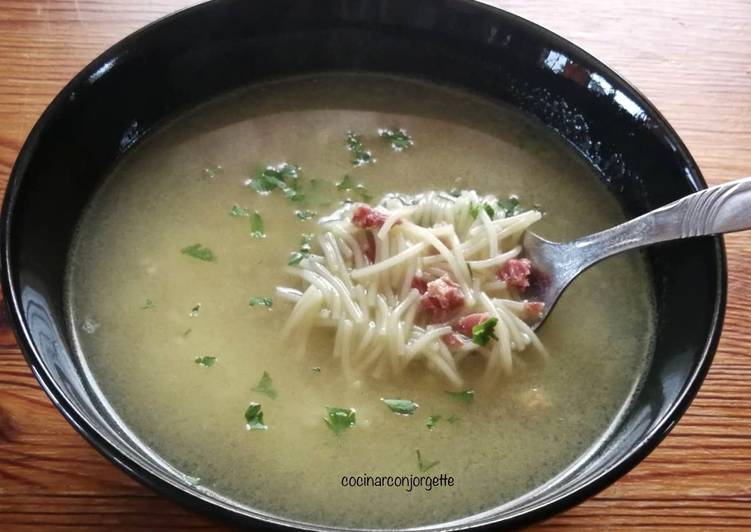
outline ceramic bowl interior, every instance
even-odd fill
[[[520,109],[559,134],[597,170],[602,180],[629,215],[637,215],[703,187],[702,177],[678,136],[648,101],[606,66],[563,39],[531,23],[488,6],[465,0],[276,0],[272,2],[217,0],[169,16],[126,38],[91,63],[64,88],[37,123],[18,157],[6,195],[2,221],[2,279],[8,310],[29,363],[44,389],[69,421],[102,453],[142,482],[191,507],[244,523],[301,525],[282,516],[272,516],[198,490],[140,443],[103,404],[78,362],[64,316],[63,281],[67,253],[79,215],[99,183],[116,161],[160,122],[220,94],[259,81],[307,73],[338,71],[377,72],[408,76],[461,87]],[[708,367],[718,339],[725,300],[725,263],[721,238],[704,238],[653,247],[646,252],[653,278],[658,320],[653,361],[625,416],[595,452],[540,489],[499,508],[452,523],[456,525],[523,524],[549,516],[602,489],[640,461],[670,430],[695,394]]]

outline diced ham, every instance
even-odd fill
[[[446,275],[427,283],[427,288],[420,301],[422,307],[428,314],[432,322],[440,321],[447,318],[452,311],[460,307],[464,304],[464,297],[459,285]]]
[[[456,349],[460,347],[465,343],[460,334],[454,333],[447,333],[441,337],[441,338],[445,345],[451,349]]]
[[[352,223],[356,226],[363,229],[370,229],[375,230],[380,229],[388,218],[388,214],[376,210],[367,205],[361,204],[355,208],[352,217]]]
[[[376,245],[375,238],[372,232],[366,232],[366,238],[367,242],[363,249],[363,252],[368,259],[371,264],[375,263]]]
[[[423,277],[418,276],[414,276],[411,282],[411,288],[417,289],[420,294],[424,294],[427,291],[428,283]]]
[[[489,313],[473,313],[459,319],[453,326],[454,330],[466,336],[471,337],[473,327],[487,320],[489,317]]]
[[[508,287],[522,291],[529,286],[529,277],[532,271],[531,262],[525,258],[520,259],[510,259],[505,263],[498,273],[498,277],[506,283]]]
[[[541,317],[544,310],[545,305],[543,302],[533,301],[528,301],[524,303],[524,317],[527,319],[537,319]]]

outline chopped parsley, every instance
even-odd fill
[[[439,461],[435,461],[431,462],[423,461],[420,450],[416,450],[418,468],[421,473],[423,473],[428,471],[440,463]]]
[[[462,194],[462,189],[456,188],[457,187],[450,189],[448,192],[448,194],[456,198],[460,197]]]
[[[313,238],[313,234],[303,234],[301,241],[301,246],[299,250],[291,253],[289,258],[288,265],[293,266],[299,264],[301,261],[309,256],[311,252],[311,248],[310,244]]]
[[[449,423],[452,424],[460,420],[460,417],[459,417],[455,415],[451,415],[445,420]]]
[[[254,211],[251,217],[251,238],[257,239],[261,239],[266,237],[264,224],[262,217],[258,211]]]
[[[206,367],[210,367],[214,365],[218,357],[212,356],[199,356],[194,359],[195,363],[201,366]]]
[[[141,309],[150,309],[155,307],[156,306],[151,299],[147,298],[145,301],[143,306],[141,306]]]
[[[339,435],[345,430],[354,426],[356,422],[356,411],[351,408],[343,408],[326,406],[327,416],[323,418],[323,419],[327,425],[335,434]]]
[[[286,188],[286,184],[276,177],[270,175],[264,170],[248,182],[248,186],[254,190],[259,194],[266,195],[275,189],[281,187]]]
[[[181,253],[200,260],[208,262],[212,262],[216,260],[216,257],[210,249],[202,246],[200,243],[197,243],[186,247],[181,249]]]
[[[440,415],[433,415],[429,417],[427,423],[426,421],[426,426],[429,430],[433,430],[437,424],[442,418],[442,416]]]
[[[479,346],[486,346],[491,339],[498,340],[498,338],[495,334],[494,329],[498,322],[498,318],[492,317],[472,327],[472,341]]]
[[[376,160],[371,151],[365,149],[361,136],[354,134],[351,130],[347,134],[346,144],[345,144],[348,150],[353,153],[352,165],[357,167],[375,163]]]
[[[293,266],[299,264],[301,261],[309,256],[309,252],[300,251],[296,251],[291,253],[288,261],[288,265]]]
[[[311,368],[314,373],[319,373],[321,372],[321,368],[319,367],[314,367],[312,368]]]
[[[302,202],[305,198],[300,189],[300,178],[301,174],[299,166],[287,163],[282,163],[276,166],[269,166],[257,173],[257,175],[248,182],[249,186],[258,193],[262,195],[268,195],[275,189],[281,190],[284,194],[286,198],[296,202]]]
[[[254,306],[264,306],[268,308],[271,308],[273,304],[273,299],[270,297],[252,296],[249,301],[249,306],[253,307]]]
[[[204,167],[203,174],[204,177],[212,180],[219,176],[223,173],[223,167],[220,165],[213,165],[205,168]]]
[[[293,266],[299,264],[301,261],[309,256],[309,253],[305,253],[301,251],[296,251],[291,253],[288,261],[288,265]]]
[[[190,317],[197,317],[200,311],[202,305],[201,303],[197,303],[191,310],[189,314]]]
[[[485,211],[491,219],[495,216],[495,211],[492,206],[485,202],[477,203],[472,202],[470,205],[469,212],[473,219],[475,219],[479,216],[481,209]]]
[[[355,186],[354,180],[347,173],[342,179],[338,184],[337,182],[336,189],[339,191],[346,191],[353,190]]]
[[[454,392],[446,391],[445,393],[453,398],[458,401],[464,402],[466,404],[470,404],[474,401],[475,391],[468,388],[458,392]],[[451,418],[448,419],[450,423],[454,422],[450,420]]]
[[[229,214],[234,217],[249,217],[250,213],[248,209],[235,204],[231,209]]]
[[[352,177],[346,174],[342,179],[336,186],[337,190],[342,191],[353,191],[360,195],[361,199],[368,204],[374,198],[369,192],[367,188],[361,183],[355,183]]]
[[[515,216],[525,211],[521,206],[518,197],[514,196],[510,196],[505,199],[500,199],[497,201],[497,205],[500,210],[504,212],[506,217]]]
[[[192,332],[192,328],[188,328],[187,330],[182,333],[182,337],[186,337]]]
[[[382,399],[383,402],[390,408],[392,412],[403,415],[412,415],[419,406],[418,404],[410,400],[398,399]]]
[[[412,139],[404,129],[390,128],[383,129],[379,129],[378,132],[379,136],[384,140],[389,143],[392,149],[398,152],[404,151],[414,145],[414,143]]]
[[[305,201],[305,196],[299,189],[289,188],[285,188],[284,193],[285,197],[291,201],[296,202],[301,202]]]
[[[251,402],[245,412],[246,428],[248,430],[267,430],[267,426],[264,422],[262,408],[261,404],[253,402]]]
[[[310,220],[312,218],[317,215],[317,213],[313,211],[306,209],[302,210],[297,210],[295,211],[295,215],[299,220],[304,221]]]
[[[273,386],[272,380],[268,372],[264,371],[257,385],[250,390],[266,395],[272,399],[276,399],[278,396],[278,392]]]

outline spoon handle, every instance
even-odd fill
[[[583,254],[583,266],[588,266],[614,254],[631,249],[671,240],[751,229],[751,176],[699,191],[622,224],[598,233],[574,241],[570,244]]]

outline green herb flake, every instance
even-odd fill
[[[139,307],[142,309],[150,309],[155,307],[156,306],[151,299],[147,298],[146,298],[143,306]]]
[[[356,411],[351,408],[343,408],[326,406],[327,416],[323,418],[324,421],[327,425],[336,435],[340,435],[345,430],[356,425]]]
[[[299,166],[294,164],[286,163],[282,163],[275,168],[279,173],[281,179],[288,183],[296,181],[300,178],[301,174],[301,170]]]
[[[505,199],[498,199],[497,204],[498,208],[504,213],[506,217],[516,216],[516,215],[520,214],[525,211],[521,206],[518,197],[514,196],[510,196]]]
[[[250,217],[250,213],[248,209],[239,205],[235,204],[231,209],[229,214],[234,217]]]
[[[418,468],[421,473],[427,472],[428,471],[440,463],[439,461],[428,462],[423,460],[420,450],[416,450],[416,454],[417,458]]]
[[[338,184],[337,182],[336,189],[339,191],[346,191],[353,190],[355,186],[355,183],[351,176],[347,174],[342,179]]]
[[[347,134],[346,144],[345,144],[348,150],[353,153],[352,165],[356,167],[373,164],[377,161],[369,150],[365,149],[361,136],[349,131]]]
[[[255,177],[251,179],[247,182],[248,186],[261,195],[268,195],[275,189],[281,189],[285,196],[292,201],[299,202],[304,201],[305,197],[300,191],[299,177],[301,176],[300,167],[296,165],[287,163],[282,163],[276,166],[269,166],[257,173]]]
[[[262,407],[261,404],[255,402],[251,402],[245,412],[246,428],[248,430],[267,430],[268,426],[264,423]]]
[[[472,327],[472,339],[474,343],[480,346],[486,346],[491,339],[498,340],[498,338],[495,334],[494,329],[498,322],[498,318],[492,317]]]
[[[199,356],[194,359],[195,363],[201,366],[206,367],[211,367],[216,363],[217,358],[213,356]]]
[[[188,328],[187,330],[182,333],[182,337],[186,337],[192,332],[192,328]]]
[[[251,217],[251,238],[256,239],[261,239],[266,237],[264,223],[262,217],[258,211],[254,211]]]
[[[198,244],[194,244],[181,249],[181,253],[197,259],[208,262],[212,262],[216,261],[216,257],[210,249],[202,246],[199,242]]]
[[[191,310],[189,314],[190,317],[197,317],[199,314],[202,305],[201,303],[197,303]]]
[[[304,221],[310,220],[312,218],[317,215],[317,213],[313,211],[305,209],[303,210],[297,210],[295,211],[295,215],[299,220]]]
[[[294,202],[304,202],[306,198],[305,194],[303,194],[299,188],[294,188],[288,187],[282,190],[286,198]]]
[[[456,198],[460,197],[461,196],[463,192],[462,189],[456,188],[457,187],[450,189],[448,192],[448,194]]]
[[[381,138],[390,144],[391,148],[396,151],[401,152],[415,145],[412,139],[404,129],[392,128],[386,128],[384,129],[379,129],[378,133]]]
[[[249,301],[249,306],[253,307],[256,306],[264,306],[268,308],[271,308],[273,304],[273,299],[270,297],[252,296]]]
[[[450,415],[446,420],[448,423],[453,424],[461,419],[461,418],[455,415]]]
[[[305,254],[299,251],[295,251],[290,254],[290,257],[288,261],[288,265],[290,266],[294,266],[299,264],[303,259],[307,258],[308,254]]]
[[[264,371],[257,385],[250,390],[266,395],[272,399],[276,399],[278,396],[278,392],[273,386],[272,380],[268,372]]]
[[[321,373],[321,368],[319,367],[315,367],[311,368],[314,373]]]
[[[398,399],[381,399],[389,408],[392,412],[403,415],[412,415],[419,406],[418,404],[410,400]]]
[[[364,202],[369,203],[372,201],[373,197],[368,190],[366,186],[361,183],[356,183],[351,176],[345,175],[342,179],[336,186],[337,190],[342,191],[354,191],[359,195]]]
[[[475,391],[468,388],[458,392],[454,392],[446,391],[445,393],[453,398],[458,401],[464,402],[466,404],[470,404],[474,401]]]
[[[428,419],[426,423],[426,427],[430,430],[433,430],[436,426],[438,422],[442,419],[442,415],[433,415],[428,418]]]
[[[314,237],[314,235],[310,233],[306,233],[302,235],[301,242],[301,246],[299,250],[291,253],[288,261],[288,265],[293,266],[299,264],[301,261],[309,256],[311,252],[311,243]]]
[[[208,167],[204,168],[203,173],[203,177],[212,180],[219,176],[223,173],[223,167],[220,165],[213,165]]]
[[[480,203],[471,203],[470,206],[469,212],[473,219],[476,219],[479,215],[481,210],[485,211],[492,220],[495,215],[495,211],[492,206],[484,202]]]
[[[277,178],[266,175],[263,172],[249,181],[249,186],[259,194],[266,195],[275,189],[281,186],[286,188],[286,185]]]

